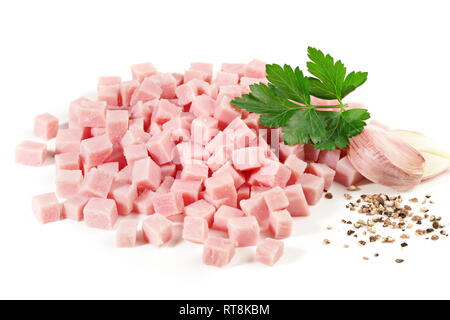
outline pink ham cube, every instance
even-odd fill
[[[234,184],[234,180],[231,175],[227,174],[222,175],[217,175],[212,177],[205,180],[205,189],[207,194],[214,200],[222,199],[227,198],[236,199],[237,197],[236,189]]]
[[[175,89],[175,92],[179,102],[182,105],[186,105],[192,102],[197,97],[198,93],[198,88],[194,81],[190,80],[192,81],[190,81],[179,86]]]
[[[268,82],[266,78],[259,78],[245,77],[241,77],[240,82],[240,84],[243,88],[246,93],[248,93],[250,92],[250,88],[249,88],[251,85],[260,83],[267,84]]]
[[[232,100],[233,99],[242,95],[242,88],[241,86],[236,84],[237,85],[220,86],[218,95],[216,100],[219,101],[221,101],[226,97]]]
[[[81,158],[85,164],[89,167],[97,166],[104,163],[106,159],[110,156],[113,150],[113,145],[105,134],[101,136],[95,137],[88,139],[82,141],[80,147],[80,154]]]
[[[194,62],[195,63],[191,63],[190,70],[193,70],[198,71],[203,73],[207,76],[206,77],[205,81],[210,82],[211,82],[211,80],[213,72],[213,65],[208,63]]]
[[[134,208],[138,213],[148,215],[152,214],[156,211],[154,211],[153,199],[156,194],[152,191],[148,190],[144,192],[137,198],[137,199],[134,204]]]
[[[286,210],[281,210],[277,211],[274,211],[270,213],[269,223],[271,231],[276,239],[281,239],[288,238],[292,234],[293,220],[291,214]]]
[[[244,171],[256,169],[262,166],[263,159],[261,153],[261,149],[258,147],[246,147],[248,148],[243,148],[232,151],[232,161],[234,166],[237,170]]]
[[[318,203],[322,196],[324,191],[325,186],[325,182],[324,178],[314,175],[306,173],[299,178],[298,182],[302,187],[307,201],[309,205],[314,205]]]
[[[167,73],[160,73],[149,77],[161,88],[162,92],[161,95],[161,99],[172,99],[176,98],[175,90],[177,86],[177,80],[174,76],[173,74]]]
[[[250,198],[250,186],[246,185],[242,185],[237,191],[237,200],[239,204],[242,201],[240,200],[245,200]]]
[[[56,177],[56,191],[58,195],[63,198],[70,198],[76,195],[79,190],[83,180],[83,176],[81,170],[57,170]]]
[[[129,145],[140,144],[145,144],[150,138],[150,134],[146,132],[141,129],[135,129],[130,128],[125,134],[121,141],[121,145],[124,147]]]
[[[207,165],[203,164],[189,164],[184,166],[182,171],[181,174],[181,179],[184,180],[199,180],[203,181],[208,178],[209,169]]]
[[[93,198],[88,201],[83,211],[84,213],[84,219],[87,226],[100,229],[109,230],[113,229],[118,218],[116,203],[110,199]]]
[[[260,119],[260,115],[252,113],[251,112],[244,120],[245,124],[251,129],[256,130],[258,130],[260,126],[259,119]]]
[[[79,194],[87,197],[91,197],[106,198],[111,188],[113,181],[113,176],[108,173],[103,171],[96,168],[92,168],[86,175],[80,189]]]
[[[259,196],[263,196],[263,194],[271,189],[270,187],[258,186],[251,186],[251,198],[257,197]]]
[[[226,205],[221,205],[218,209],[214,216],[214,219],[212,227],[217,230],[224,231],[228,231],[228,222],[230,219],[244,217],[244,212],[240,210]]]
[[[145,241],[159,247],[171,240],[173,236],[173,226],[172,222],[162,215],[160,214],[155,214],[143,221],[142,229]]]
[[[239,75],[236,73],[232,73],[226,72],[220,71],[222,72],[218,72],[215,79],[215,83],[218,87],[231,85],[235,85],[239,83]]]
[[[282,241],[269,238],[267,238],[257,246],[255,260],[259,262],[269,266],[273,266],[280,259],[283,254],[284,250],[284,244]]]
[[[249,185],[256,185],[270,187],[280,186],[280,187],[284,188],[287,184],[291,176],[291,170],[287,166],[283,164],[278,161],[266,159],[263,166],[256,172],[251,175],[248,181]]]
[[[56,154],[69,152],[76,153],[80,153],[80,145],[83,138],[83,129],[62,129],[58,131],[56,138],[56,147],[55,152]]]
[[[148,158],[141,159],[135,162],[132,171],[132,179],[133,183],[138,187],[138,190],[142,190],[149,189],[155,191],[159,186],[161,182],[161,169],[150,157],[146,157]]]
[[[55,165],[57,170],[79,170],[80,168],[80,163],[79,154],[77,153],[70,152],[68,153],[63,153],[55,155]]]
[[[231,105],[231,98],[227,96],[224,96],[221,100],[217,100],[219,101],[214,111],[214,118],[216,118],[219,122],[219,126],[222,130],[224,128],[236,118],[240,117],[241,114]]]
[[[134,130],[144,130],[145,126],[144,125],[144,118],[136,118],[134,119],[130,119],[129,122],[129,129]]]
[[[291,171],[291,176],[290,180],[294,183],[296,182],[301,175],[303,175],[306,169],[307,165],[307,163],[295,155],[293,154],[288,156],[284,163],[284,165],[290,169]]]
[[[16,151],[15,156],[16,163],[29,166],[42,166],[45,162],[47,155],[47,148],[45,144],[35,142],[31,141],[24,141],[16,147]]]
[[[293,155],[302,160],[305,158],[304,150],[304,146],[303,145],[299,145],[291,146],[280,143],[279,146],[279,157],[282,162],[286,162],[286,160],[289,156]]]
[[[310,212],[308,204],[302,187],[299,183],[295,185],[292,185],[285,188],[284,191],[289,201],[289,205],[287,209],[291,215],[291,216],[295,217],[302,216],[309,216]]]
[[[90,133],[92,137],[95,137],[106,134],[106,128],[90,128]]]
[[[121,97],[120,93],[121,85],[121,77],[102,77],[99,81],[97,89],[97,95],[99,101],[104,101],[109,106],[119,106],[121,103],[120,99]]]
[[[246,65],[245,69],[244,74],[246,77],[255,78],[265,78],[266,76],[266,63],[262,61],[255,59],[250,62],[250,63]]]
[[[177,170],[176,165],[172,163],[168,163],[161,166],[160,167],[161,171],[161,175],[162,179],[163,179],[168,176],[175,177],[176,171]]]
[[[207,221],[208,225],[211,226],[213,222],[214,216],[216,212],[216,211],[215,207],[206,201],[202,199],[190,204],[190,205],[186,206],[184,211],[185,211],[186,216],[201,218]]]
[[[203,145],[207,145],[215,135],[219,132],[218,127],[218,120],[208,116],[204,115],[193,120],[191,126],[191,137],[193,142],[199,144]]]
[[[183,199],[185,207],[186,206],[198,200],[202,185],[202,181],[197,181],[199,180],[193,181],[176,179],[172,185],[170,192],[175,193],[180,193]]]
[[[128,130],[129,120],[129,114],[127,110],[108,110],[106,113],[106,133],[110,139],[111,143],[115,144],[120,143],[123,137]]]
[[[184,203],[183,198],[181,194],[176,192],[171,192],[162,194],[158,193],[154,196],[153,201],[154,208],[155,212],[164,216],[171,216],[183,213],[184,207]]]
[[[310,162],[317,162],[320,154],[320,151],[322,150],[316,149],[310,144],[305,144],[304,147],[305,157],[305,161]]]
[[[151,78],[145,78],[142,82],[140,86],[134,92],[131,98],[130,102],[131,106],[136,104],[140,101],[144,103],[150,101],[157,99],[159,99],[162,93],[162,90],[159,85],[154,82]]]
[[[152,63],[143,63],[139,64],[136,64],[131,66],[132,78],[141,82],[146,78],[156,74],[158,73],[156,69]]]
[[[221,147],[214,151],[214,153],[207,159],[206,163],[211,170],[215,171],[219,169],[228,162],[231,161],[231,157],[230,153],[227,149],[226,147]]]
[[[78,125],[82,127],[105,127],[106,121],[106,102],[102,101],[93,101],[86,99],[80,101],[76,110],[78,121]]]
[[[203,251],[203,262],[204,264],[218,267],[222,267],[226,265],[230,262],[233,257],[235,253],[235,247],[233,241],[227,239],[216,237],[209,237],[206,242]]]
[[[34,127],[34,132],[35,136],[44,140],[49,140],[56,137],[58,131],[59,121],[56,117],[48,113],[43,114],[39,115],[35,118]]]
[[[123,148],[124,154],[125,157],[128,165],[133,166],[136,161],[142,159],[146,158],[148,157],[148,153],[147,148],[144,144],[136,144],[132,145],[128,145]]]
[[[254,216],[248,217],[233,218],[228,220],[227,226],[229,238],[236,244],[236,247],[242,247],[253,246],[257,244],[258,239],[260,230],[258,222]]]
[[[208,236],[208,222],[204,219],[200,217],[186,216],[184,222],[182,234],[182,238],[185,240],[197,243],[204,243]]]
[[[152,158],[157,164],[161,165],[166,164],[172,161],[174,156],[174,152],[175,146],[174,142],[172,141],[170,133],[166,132],[163,132],[159,134],[152,137],[146,144],[147,149]]]
[[[348,187],[348,186],[355,185],[362,181],[364,178],[353,166],[347,156],[339,160],[336,166],[336,174],[335,178],[336,182]]]
[[[130,185],[126,184],[128,185],[123,185],[113,189],[111,192],[111,198],[116,202],[118,214],[124,216],[129,215],[132,211],[134,206],[134,202],[135,202],[138,196],[137,189],[135,185]]]
[[[126,81],[121,83],[120,88],[120,93],[122,104],[125,107],[129,107],[130,105],[131,98],[134,92],[140,85],[139,81],[137,80],[133,80],[129,81]]]
[[[337,163],[339,161],[341,154],[341,150],[338,149],[330,151],[328,150],[321,150],[319,155],[318,162],[326,165],[335,171]]]
[[[263,194],[264,199],[268,208],[270,212],[278,211],[279,210],[286,209],[289,205],[289,201],[283,189],[279,187],[274,187],[276,188],[271,189]]]
[[[237,73],[240,77],[244,75],[246,64],[238,63],[223,63],[221,66],[221,71],[227,72],[230,73]]]
[[[136,119],[140,118],[144,119],[144,129],[145,129],[149,126],[153,110],[155,109],[157,105],[159,100],[152,100],[145,103],[141,102],[143,101],[138,101],[136,104],[131,107],[131,119]]]
[[[205,94],[204,94],[197,96],[193,97],[192,102],[190,109],[190,112],[194,114],[196,117],[203,116],[209,116],[213,115],[215,106],[215,101],[209,96]]]
[[[184,83],[188,82],[192,80],[196,79],[208,82],[208,74],[204,72],[196,70],[189,70],[185,71],[183,79],[184,79]]]
[[[324,187],[325,190],[329,190],[334,180],[335,175],[335,171],[326,165],[325,164],[317,163],[309,163],[305,172],[310,173],[323,178],[325,182]]]
[[[159,124],[162,125],[170,120],[175,118],[179,116],[181,114],[182,110],[181,108],[170,102],[167,100],[163,99],[158,102],[152,113],[152,116],[151,121]]]
[[[114,177],[118,174],[119,170],[119,163],[117,162],[108,162],[110,163],[105,163],[101,165],[97,166],[98,169],[103,171],[109,174]]]
[[[83,220],[83,210],[89,199],[89,198],[83,196],[77,195],[67,200],[63,203],[63,210],[62,214],[64,218],[71,219],[69,220],[79,221]]]
[[[166,193],[170,192],[170,190],[173,184],[175,179],[172,177],[169,176],[164,178],[160,186],[157,190],[156,192],[159,193]]]
[[[32,209],[36,217],[40,223],[44,224],[61,220],[62,216],[62,205],[58,201],[54,193],[49,193],[45,194],[39,195],[32,198]]]
[[[132,173],[133,167],[129,166],[126,166],[120,170],[116,175],[114,181],[115,182],[120,182],[123,184],[132,184]]]
[[[243,200],[240,202],[240,206],[243,212],[248,216],[255,216],[260,226],[263,230],[267,229],[269,222],[269,210],[263,196],[259,196],[249,198],[248,200]]]
[[[135,220],[123,220],[125,221],[121,221],[118,227],[116,235],[116,246],[119,248],[130,248],[135,246],[137,237],[137,221]]]
[[[242,186],[245,182],[246,181],[244,176],[240,173],[235,170],[231,163],[232,162],[227,162],[221,167],[212,174],[213,178],[215,176],[225,175],[223,174],[228,174],[232,177],[234,181],[235,187],[237,189]]]

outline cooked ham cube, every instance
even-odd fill
[[[266,78],[259,78],[245,77],[241,77],[240,81],[240,85],[242,86],[245,93],[249,93],[250,92],[250,88],[249,88],[251,85],[260,83],[267,84],[268,82]]]
[[[241,77],[244,75],[246,64],[238,63],[223,63],[221,66],[221,71],[227,72],[230,73],[236,73]]]
[[[83,138],[83,129],[60,129],[57,134],[55,143],[56,145],[55,150],[55,154],[72,152],[75,153],[80,153],[80,145]]]
[[[283,189],[279,187],[276,187],[264,193],[263,196],[267,206],[270,212],[272,212],[280,210],[285,209],[289,206],[289,201]]]
[[[240,201],[240,206],[243,212],[248,216],[255,216],[260,226],[263,230],[267,229],[269,222],[269,210],[263,196],[258,196],[245,200]]]
[[[72,220],[76,221],[80,221],[83,220],[83,210],[89,199],[89,198],[83,196],[77,195],[67,200],[63,203],[63,217]]]
[[[161,175],[162,179],[169,176],[174,178],[177,170],[176,165],[172,163],[168,163],[160,166],[161,171]]]
[[[240,173],[235,170],[231,163],[232,162],[227,162],[221,167],[212,174],[213,178],[215,176],[225,175],[223,174],[228,174],[232,177],[234,181],[235,187],[237,189],[242,186],[245,182],[245,177]]]
[[[251,175],[248,181],[249,185],[256,185],[270,187],[280,186],[280,187],[284,188],[287,184],[291,176],[291,170],[285,165],[277,161],[273,160],[266,159],[263,166],[256,172]]]
[[[106,102],[102,101],[93,101],[86,99],[80,100],[78,106],[76,110],[78,121],[78,125],[82,127],[105,127],[106,121]]]
[[[235,247],[232,240],[222,238],[214,237],[209,237],[206,242],[203,251],[203,262],[204,264],[218,267],[222,267],[226,265],[230,262],[233,257],[235,253]]]
[[[138,190],[142,190],[149,189],[155,191],[159,186],[161,182],[161,170],[159,166],[149,157],[142,159],[136,161],[132,170],[132,179],[133,183],[138,187]]]
[[[119,170],[119,163],[117,162],[108,162],[110,163],[105,163],[101,165],[97,166],[98,169],[103,171],[113,176],[114,177],[118,174]]]
[[[91,197],[106,198],[111,188],[114,179],[112,175],[96,168],[92,168],[86,175],[80,189],[79,194],[87,197]]]
[[[83,179],[83,175],[81,170],[57,170],[56,177],[56,191],[59,196],[66,199],[75,196],[78,192],[82,183]]]
[[[90,128],[90,133],[92,137],[95,137],[106,134],[106,128]]]
[[[186,83],[192,80],[196,79],[208,82],[208,78],[210,81],[210,79],[207,73],[197,70],[186,70],[183,77],[184,81],[184,83]]]
[[[152,63],[142,63],[140,64],[136,64],[131,66],[131,70],[133,79],[142,82],[145,78],[149,77],[158,73],[156,69]]]
[[[98,93],[98,100],[106,102],[108,106],[120,106],[120,99],[121,77],[100,77],[97,89]]]
[[[305,144],[304,147],[305,157],[305,161],[310,162],[317,162],[320,154],[320,151],[322,150],[316,149],[310,144]]]
[[[131,106],[136,104],[140,101],[144,103],[150,101],[157,99],[159,99],[162,93],[162,89],[150,78],[145,78],[142,82],[140,86],[134,92],[131,98],[130,102]]]
[[[236,244],[236,247],[243,247],[252,246],[256,245],[258,240],[259,236],[260,229],[257,221],[255,217],[252,216],[248,217],[233,218],[228,220],[227,226],[229,238]]]
[[[125,221],[121,221],[118,227],[116,235],[116,246],[120,248],[130,248],[135,246],[137,237],[137,221],[135,220],[123,220]]]
[[[84,219],[87,226],[100,229],[109,230],[113,229],[118,218],[117,208],[114,200],[108,199],[93,198],[88,201],[83,211],[84,213]]]
[[[129,107],[130,105],[131,98],[134,92],[140,85],[139,81],[137,80],[132,80],[130,81],[126,81],[121,83],[120,89],[120,93],[122,104],[125,107]]]
[[[280,259],[283,254],[284,250],[284,244],[282,241],[269,238],[267,238],[257,246],[256,252],[256,256],[255,260],[259,262],[269,266],[273,266]]]
[[[148,153],[147,148],[144,144],[133,144],[135,145],[130,145],[124,146],[123,151],[124,151],[124,155],[129,166],[133,166],[136,161],[142,159],[146,158],[148,157]]]
[[[186,216],[196,217],[201,218],[207,221],[208,225],[211,226],[213,222],[214,216],[216,212],[216,211],[215,207],[206,201],[202,199],[195,202],[185,207],[185,212]]]
[[[215,83],[218,87],[232,85],[237,85],[239,82],[239,74],[226,72],[220,71],[222,72],[218,72],[215,79]]]
[[[42,166],[45,162],[47,155],[47,148],[45,144],[35,142],[31,141],[24,141],[16,147],[16,152],[15,157],[16,163],[29,166]]]
[[[150,79],[154,82],[160,87],[162,91],[161,95],[161,99],[172,99],[176,98],[175,91],[175,90],[177,86],[177,81],[173,74],[167,73],[160,73],[150,77]]]
[[[261,186],[251,186],[251,198],[257,197],[259,196],[263,196],[264,193],[272,189],[273,188]]]
[[[181,114],[182,110],[181,108],[170,102],[168,100],[162,99],[157,104],[152,113],[152,116],[151,121],[159,124],[162,125],[170,120],[175,118],[179,116]]]
[[[183,230],[182,234],[182,238],[185,240],[197,243],[204,243],[208,236],[208,223],[204,218],[190,216],[186,216],[184,220]]]
[[[39,115],[35,118],[34,127],[34,133],[36,137],[46,140],[49,140],[56,137],[58,131],[59,121],[56,117],[48,113],[43,114]]]
[[[230,153],[227,149],[226,147],[220,147],[210,156],[206,162],[208,166],[212,171],[216,171],[219,169],[228,162],[231,161],[231,157]]]
[[[233,151],[232,156],[233,165],[237,170],[244,171],[256,169],[261,167],[264,159],[262,158],[261,151],[260,147],[249,147],[245,148],[238,149]]]
[[[202,185],[202,181],[194,180],[193,181],[176,179],[172,185],[170,192],[177,193],[181,194],[181,195],[186,206],[198,200]]]
[[[204,200],[205,200],[210,203],[216,208],[218,208],[223,205],[226,205],[232,207],[237,208],[238,203],[237,202],[237,195],[236,193],[236,197],[231,197],[219,199],[214,199],[209,195],[205,192],[203,196]]]
[[[341,154],[341,150],[338,149],[330,151],[328,150],[321,150],[319,155],[318,162],[326,165],[335,171],[337,163],[339,161]]]
[[[305,172],[310,173],[323,178],[325,182],[324,187],[327,190],[329,190],[334,180],[335,175],[335,171],[326,165],[325,164],[317,163],[309,163]]]
[[[355,185],[362,181],[364,178],[353,166],[347,156],[339,160],[336,166],[336,174],[335,178],[336,182],[348,187],[348,186]]]
[[[113,189],[111,192],[111,198],[116,202],[118,214],[124,216],[128,215],[132,212],[134,204],[137,198],[138,194],[137,189],[135,185],[130,185],[126,184],[128,185],[123,185]]]
[[[166,193],[170,192],[170,190],[173,184],[175,179],[172,177],[169,176],[164,178],[160,186],[157,190],[156,192],[159,193]]]
[[[140,144],[145,144],[150,138],[150,134],[146,132],[141,129],[132,129],[130,128],[125,134],[121,141],[121,144],[123,147],[131,145]]]
[[[195,63],[191,63],[190,70],[193,70],[201,72],[207,75],[205,81],[210,82],[211,82],[211,80],[213,72],[213,65],[208,63],[194,62]]]
[[[203,145],[207,145],[215,135],[219,132],[218,127],[218,120],[208,116],[202,115],[192,121],[191,128],[191,132],[192,142]]]
[[[54,193],[48,193],[33,197],[32,202],[32,209],[36,217],[40,223],[44,224],[61,220],[62,216],[62,205],[58,201]]]
[[[162,132],[161,134],[155,135],[146,143],[147,149],[152,158],[157,164],[162,165],[170,162],[173,160],[174,154],[175,145],[171,139],[170,133],[166,132]]]
[[[250,63],[246,65],[245,69],[244,74],[246,77],[255,78],[265,78],[266,76],[266,63],[262,61],[255,59],[250,62]]]
[[[156,194],[156,193],[150,190],[146,190],[148,191],[143,192],[137,199],[134,204],[134,208],[137,212],[138,213],[148,215],[152,214],[155,212],[153,203],[153,199]]]
[[[132,184],[132,173],[133,167],[129,166],[126,166],[120,170],[116,175],[114,181],[115,182],[120,182],[124,184]]]
[[[304,150],[304,146],[302,145],[297,145],[293,146],[285,145],[281,142],[279,145],[279,157],[281,161],[285,163],[288,157],[292,155],[302,160],[305,158]]]
[[[68,153],[63,153],[55,155],[55,165],[57,170],[79,170],[80,168],[80,163],[79,154],[70,152]]]
[[[308,204],[304,194],[302,186],[299,184],[295,184],[285,188],[284,191],[289,201],[289,205],[287,209],[291,215],[291,216],[295,217],[300,216],[309,216],[310,212]]]
[[[159,247],[168,242],[172,239],[173,235],[173,226],[172,222],[162,215],[160,214],[154,214],[150,216],[150,217],[143,221],[142,229],[145,241]]]
[[[184,203],[182,195],[179,193],[174,192],[170,192],[165,194],[157,193],[153,198],[153,203],[155,212],[164,216],[171,216],[183,213],[184,207]]]
[[[307,165],[307,163],[302,160],[295,155],[293,154],[288,156],[284,163],[286,167],[288,167],[291,171],[291,177],[289,181],[290,182],[295,183],[301,175],[303,175],[306,169]]]
[[[90,168],[104,163],[106,159],[110,156],[113,150],[113,145],[105,134],[101,136],[95,137],[88,139],[82,141],[80,145],[80,154],[81,158],[86,165]]]
[[[175,90],[176,95],[180,104],[182,105],[186,105],[194,101],[198,94],[198,88],[194,81],[190,81],[182,85],[178,86]]]
[[[290,237],[291,233],[292,233],[293,221],[291,214],[286,210],[281,210],[279,211],[274,211],[270,213],[269,223],[271,231],[276,239],[281,239]]]
[[[213,229],[219,230],[227,232],[228,230],[228,222],[230,219],[244,217],[244,212],[240,210],[226,205],[221,205],[218,209],[214,216],[213,226],[212,224]]]
[[[239,111],[234,108],[231,104],[231,98],[227,96],[225,96],[219,100],[217,100],[218,102],[217,106],[215,107],[214,114],[214,118],[216,118],[219,122],[219,127],[222,129],[229,125],[233,120],[237,118],[241,115]]]
[[[250,186],[246,185],[242,185],[237,191],[237,200],[239,204],[242,201],[240,200],[245,200],[250,198]]]
[[[236,189],[235,187],[234,180],[231,175],[227,174],[222,175],[217,175],[212,177],[205,180],[205,186],[206,192],[211,198],[215,200],[227,198],[232,198],[236,199],[237,197]]]
[[[106,133],[110,139],[111,143],[115,144],[120,143],[123,137],[128,130],[129,120],[129,114],[127,110],[108,110],[106,113]]]
[[[307,201],[309,205],[314,205],[318,203],[322,196],[324,191],[325,186],[325,182],[324,178],[314,175],[306,173],[299,178],[298,182],[302,187]]]
[[[208,178],[209,169],[207,165],[203,164],[189,164],[185,166],[184,166],[182,171],[181,174],[181,179],[184,180],[199,180],[203,181]]]

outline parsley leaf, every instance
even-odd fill
[[[270,127],[281,127],[286,126],[287,121],[302,107],[277,94],[277,90],[276,89],[264,84],[254,84],[250,86],[251,92],[250,94],[246,94],[240,97],[233,99],[231,103],[235,106],[250,112],[261,114],[260,121],[263,125]]]
[[[297,67],[293,70],[291,66],[287,65],[282,66],[275,64],[270,64],[266,66],[267,78],[271,84],[275,87],[286,97],[306,105],[310,105],[310,99],[308,79],[304,76],[302,71]]]
[[[319,115],[317,111],[313,107],[308,109],[299,111],[294,114],[283,129],[283,136],[284,142],[288,145],[294,145],[299,143],[304,144],[308,143],[310,140],[314,143],[318,143],[324,140],[327,134],[323,119]]]
[[[337,147],[342,148],[346,147],[349,143],[349,138],[360,134],[366,124],[365,121],[370,118],[369,112],[365,109],[352,109],[340,112],[326,111],[317,111],[318,116],[320,117],[326,128],[326,136],[318,143],[313,142],[315,148],[320,149],[333,150]]]

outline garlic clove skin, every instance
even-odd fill
[[[439,156],[450,160],[450,153],[434,140],[416,132],[405,130],[393,130],[392,132],[398,137],[415,148],[416,149],[421,152],[425,152]]]
[[[450,167],[450,160],[427,152],[421,152],[422,155],[425,159],[425,164],[424,175],[422,179],[422,181],[428,180],[433,178],[441,174],[447,172]]]
[[[373,182],[383,185],[391,187],[399,191],[407,191],[420,183],[424,174],[425,160],[423,156],[414,148],[399,138],[395,135],[379,126],[368,125],[361,134],[350,139],[351,142],[349,147],[348,154],[349,159],[355,168],[366,178]]]

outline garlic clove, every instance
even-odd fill
[[[398,137],[419,151],[425,152],[439,156],[450,160],[450,153],[434,140],[416,132],[405,130],[393,130],[392,132]]]
[[[450,167],[450,160],[427,152],[421,152],[422,155],[425,159],[425,164],[424,175],[422,179],[422,181],[428,180],[437,176],[447,171]]]
[[[353,165],[363,176],[371,181],[382,185],[389,186],[400,191],[409,190],[420,183],[424,174],[425,160],[423,156],[418,151],[395,135],[379,126],[368,125],[361,134],[352,138],[349,149],[348,154],[349,159]]]

